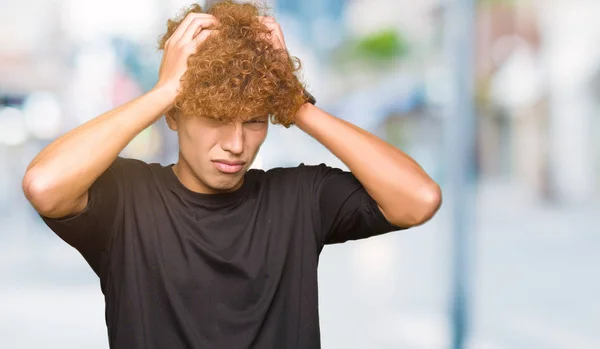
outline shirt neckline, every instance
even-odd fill
[[[234,191],[214,194],[201,193],[193,191],[186,187],[178,178],[173,169],[174,163],[162,167],[164,173],[170,188],[180,197],[185,200],[202,206],[221,207],[237,203],[246,197],[253,182],[252,171],[246,171],[241,187]]]

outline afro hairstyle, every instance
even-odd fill
[[[230,0],[225,0],[210,7],[206,12],[216,17],[219,23],[216,29],[197,49],[188,59],[188,67],[182,78],[180,90],[173,107],[167,114],[188,117],[202,116],[225,122],[236,120],[270,119],[273,124],[278,124],[288,127],[294,123],[294,115],[307,100],[304,86],[299,80],[297,74],[301,66],[299,59],[292,57],[284,50],[274,48],[269,39],[271,34],[268,28],[260,22],[258,16],[267,15],[266,11],[251,3],[236,3]],[[203,13],[201,5],[195,4],[182,10],[177,18],[168,20],[167,31],[159,40],[159,49],[164,50],[166,42],[187,15],[192,12]]]

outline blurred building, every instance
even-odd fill
[[[507,176],[514,179],[532,198],[562,202],[589,202],[597,195],[599,186],[598,163],[599,153],[595,135],[598,131],[598,111],[597,98],[592,92],[597,74],[600,55],[595,46],[582,44],[596,40],[600,32],[595,14],[600,10],[596,1],[552,1],[486,2],[478,8],[477,50],[477,73],[480,119],[480,161],[484,176]]]

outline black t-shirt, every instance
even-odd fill
[[[400,229],[386,221],[374,201],[351,173],[323,165],[248,171],[241,188],[231,193],[209,195],[190,191],[178,180],[171,167],[119,157],[90,188],[87,208],[77,216],[61,219],[43,218],[47,225],[61,238],[79,251],[99,277],[106,304],[105,314],[111,348],[158,348],[263,349],[320,348],[317,277],[318,258],[324,245],[364,238]]]

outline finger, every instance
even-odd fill
[[[218,22],[216,18],[195,18],[190,24],[182,35],[178,42],[184,45],[187,44],[204,29],[216,26]]]
[[[270,23],[274,23],[275,21],[274,17],[264,16],[259,16],[259,21],[264,24]]]
[[[278,24],[274,22],[272,23],[266,22],[265,25],[270,31],[271,37],[272,35],[272,40],[277,42],[278,46],[277,48],[285,48],[285,43],[282,30]]]
[[[283,33],[280,26],[279,25],[275,25],[274,31],[283,49],[284,47],[285,49],[285,41]]]
[[[169,40],[170,42],[175,43],[179,41],[179,40],[190,24],[195,18],[211,18],[215,16],[203,13],[191,13],[187,15],[174,32]]]
[[[213,30],[207,29],[203,30],[191,40],[192,41],[185,46],[192,52],[195,52],[200,44],[204,42],[214,31],[215,30]]]
[[[271,36],[271,40],[275,48],[282,49],[286,49],[284,37],[280,25],[276,21],[274,17],[270,16],[257,16],[260,22],[268,28]]]
[[[281,28],[279,24],[280,23],[274,22],[269,22],[267,21],[263,23],[270,31],[272,31],[276,32],[281,33]]]
[[[197,45],[203,42],[212,34],[213,34],[214,30],[203,30],[196,36],[194,41]]]

